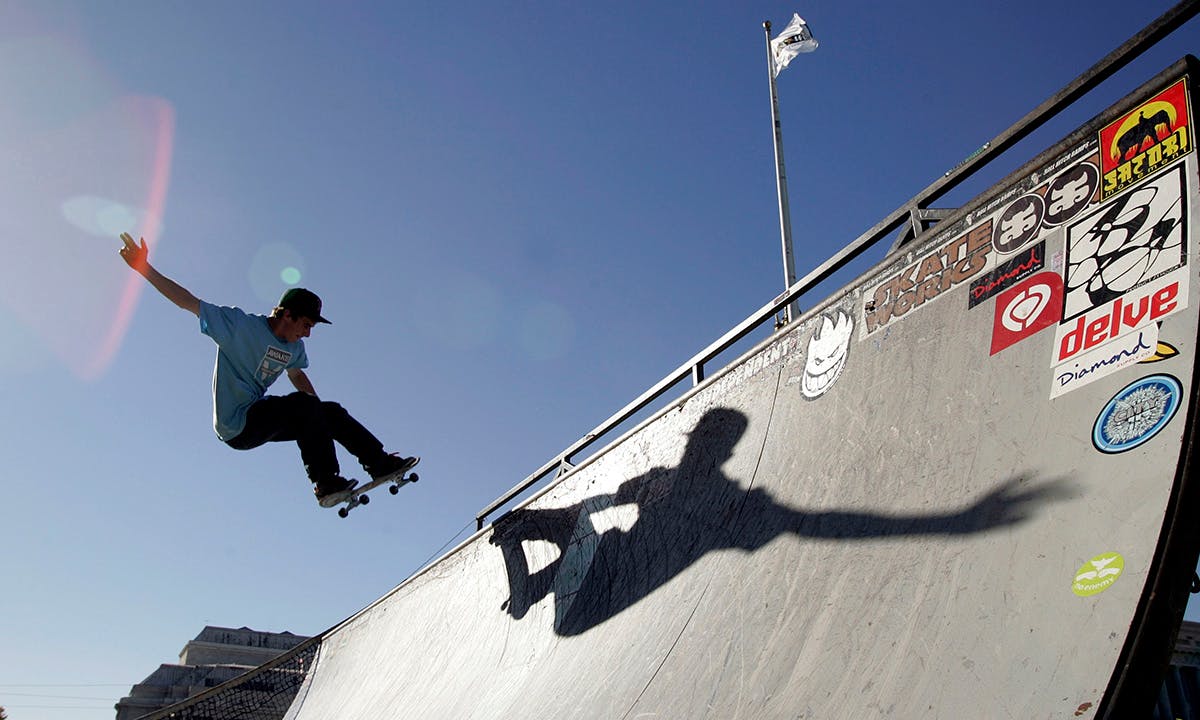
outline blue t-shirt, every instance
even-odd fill
[[[214,427],[217,435],[223,442],[235,438],[245,427],[247,410],[255,402],[264,397],[269,386],[287,369],[308,367],[303,340],[291,343],[280,340],[270,329],[267,316],[248,314],[236,307],[220,307],[201,301],[199,316],[201,332],[214,340],[218,347],[213,379]]]

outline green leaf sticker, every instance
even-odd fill
[[[1100,593],[1112,586],[1124,571],[1124,559],[1120,554],[1110,552],[1096,556],[1080,567],[1076,574],[1072,587],[1073,592],[1079,597],[1089,597]]]

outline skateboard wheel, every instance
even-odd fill
[[[419,475],[415,473],[413,473],[409,476],[409,480],[412,482],[417,482],[419,479]]]
[[[338,510],[339,517],[344,518],[348,517],[349,512],[347,508],[343,507]]]
[[[360,504],[364,505],[368,504],[370,500],[367,495],[361,495],[358,499]]]
[[[389,488],[389,492],[394,495],[398,493],[399,489],[399,486],[395,485],[391,485]]]

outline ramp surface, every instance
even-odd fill
[[[1025,168],[815,310],[325,637],[289,717],[298,720],[405,718],[1074,718],[1147,716],[1177,622],[1196,557],[1195,530],[1180,517],[1196,508],[1188,467],[1195,401],[1197,168],[1182,64]]]

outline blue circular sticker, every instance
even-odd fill
[[[1120,453],[1134,448],[1149,440],[1168,424],[1178,410],[1182,398],[1181,384],[1174,376],[1164,374],[1145,377],[1125,387],[1110,400],[1096,420],[1093,431],[1093,443],[1098,450],[1105,453]]]

